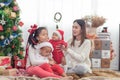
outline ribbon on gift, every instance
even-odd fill
[[[1,61],[0,66],[4,66],[5,65],[10,64],[10,59],[8,58],[5,58],[1,59]]]

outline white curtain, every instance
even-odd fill
[[[17,1],[19,4],[21,11],[21,18],[24,23],[25,23],[24,28],[22,28],[23,30],[23,34],[24,34],[26,35],[23,35],[26,41],[28,34],[26,34],[28,28],[29,28],[30,25],[34,24],[38,24],[40,26],[46,26],[48,28],[49,32],[49,36],[51,37],[51,31],[52,33],[55,29],[56,31],[56,23],[54,21],[54,15],[56,12],[60,12],[62,14],[62,18],[60,23],[58,23],[59,28],[64,30],[65,32],[65,40],[68,40],[70,38],[71,34],[71,30],[73,21],[76,19],[78,19],[85,15],[91,15],[92,12],[91,7],[91,0],[17,0]]]

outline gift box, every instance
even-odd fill
[[[2,66],[0,66],[0,75],[2,75],[5,70],[6,69]]]
[[[101,50],[94,50],[93,52],[93,56],[92,54],[93,58],[99,58],[100,60],[101,56]]]
[[[102,50],[102,58],[106,58],[110,59],[110,50]]]
[[[0,56],[0,66],[4,66],[6,68],[10,66],[11,66],[11,57],[7,56]]]
[[[95,51],[96,50],[101,50],[102,48],[102,41],[100,40],[95,39],[94,42]]]
[[[110,40],[102,40],[102,49],[105,50],[110,50],[110,42],[111,44]]]
[[[101,59],[92,58],[92,68],[100,68],[101,66]]]
[[[2,75],[5,76],[16,76],[17,74],[17,69],[13,68],[14,69],[6,69],[3,73]]]
[[[101,67],[104,68],[110,68],[110,59],[102,59],[101,62]]]

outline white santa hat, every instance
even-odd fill
[[[49,42],[43,42],[41,43],[36,45],[35,48],[37,49],[41,49],[43,47],[49,47],[53,50],[52,51],[54,50],[52,44]]]
[[[64,31],[62,30],[57,30],[53,33],[56,33],[60,39],[60,40],[64,40]]]

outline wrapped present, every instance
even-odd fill
[[[110,50],[102,50],[102,58],[105,58],[110,59]]]
[[[105,50],[110,50],[110,42],[111,44],[110,40],[102,40],[102,49]]]
[[[16,76],[17,74],[17,69],[13,68],[15,69],[8,69],[4,70],[3,74],[1,75],[6,76]]]
[[[101,57],[101,50],[94,50],[93,53],[92,57],[95,58],[96,58],[100,59]]]
[[[25,69],[25,59],[19,59],[18,56],[14,56],[14,67],[18,69]]]
[[[101,67],[104,68],[110,68],[110,59],[102,59],[101,62]]]
[[[101,50],[102,48],[102,41],[98,39],[96,39],[95,38],[94,43],[95,50]]]
[[[95,68],[101,68],[101,59],[93,58],[92,59],[92,67]]]
[[[5,70],[6,69],[2,66],[0,66],[0,75],[2,75]]]
[[[0,56],[0,66],[4,66],[6,68],[10,66],[11,66],[11,57],[9,56]]]

